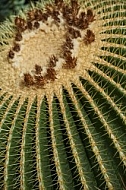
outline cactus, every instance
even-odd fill
[[[19,13],[19,16],[11,16],[11,21],[6,20],[0,27],[0,136],[0,189],[3,190],[37,190],[50,190],[54,189],[67,190],[103,190],[107,189],[112,190],[126,190],[126,49],[126,3],[122,0],[79,0],[81,1],[72,0],[68,2],[64,0],[53,0],[55,1],[38,2],[35,6],[33,3],[31,8]]]

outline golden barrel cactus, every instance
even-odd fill
[[[0,190],[54,190],[58,189],[63,190],[122,190],[126,189],[126,2],[122,0],[72,0],[68,1],[58,0],[49,1],[40,1],[36,4],[31,3],[31,8],[19,12],[19,16],[11,16],[11,20],[6,20],[0,27]]]

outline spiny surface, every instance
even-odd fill
[[[45,189],[82,190],[106,189],[115,190],[126,189],[125,178],[126,180],[126,90],[126,54],[125,50],[126,46],[126,4],[123,0],[116,1],[108,0],[102,1],[98,0],[82,1],[71,0],[69,4],[64,1],[55,0],[54,2],[44,4],[40,3],[20,16],[13,19],[13,23],[6,24],[0,28],[1,33],[0,38],[1,45],[0,48],[0,87],[1,85],[0,107],[0,188],[8,190],[15,189],[37,189],[41,190]]]

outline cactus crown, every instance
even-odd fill
[[[35,189],[44,190],[53,189],[72,190],[84,189],[86,190],[103,189],[117,190],[126,189],[125,178],[126,180],[126,104],[126,57],[125,48],[126,42],[125,38],[126,32],[126,4],[121,0],[116,1],[112,0],[87,0],[83,1],[71,0],[69,2],[61,0],[55,0],[43,3],[40,1],[29,9],[19,13],[19,16],[12,16],[10,21],[5,21],[0,27],[0,100],[0,189],[20,189],[24,190]]]
[[[22,91],[29,91],[24,87],[29,87],[29,90],[34,89],[32,90],[36,92],[37,89],[44,89],[42,88],[50,89],[50,85],[58,86],[62,86],[62,81],[67,83],[72,81],[75,74],[75,80],[80,76],[85,75],[88,69],[93,67],[91,58],[89,58],[89,52],[91,56],[95,50],[95,46],[98,46],[96,38],[98,38],[98,36],[95,37],[95,29],[98,24],[92,9],[88,8],[85,13],[85,9],[77,1],[73,1],[66,3],[63,1],[56,1],[51,3],[47,3],[44,5],[38,4],[38,6],[34,7],[21,16],[17,16],[13,19],[14,24],[13,28],[14,30],[8,46],[9,47],[8,54],[5,58],[8,66],[8,73],[12,68],[13,76],[11,72],[9,80],[13,89],[22,93]],[[8,90],[10,90],[10,85],[7,80],[6,86],[4,83],[4,88],[8,86]],[[8,30],[9,35],[12,32]],[[64,77],[65,74],[68,77]],[[97,52],[99,49],[97,47]],[[85,59],[85,62],[82,61]]]

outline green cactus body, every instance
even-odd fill
[[[5,21],[0,27],[0,190],[50,190],[54,189],[67,190],[108,190],[122,190],[126,189],[126,2],[123,0],[92,0],[78,1],[74,0],[68,1],[57,0],[53,1],[46,1],[46,3],[39,2],[30,9],[20,13],[20,16],[12,16],[10,21]]]

